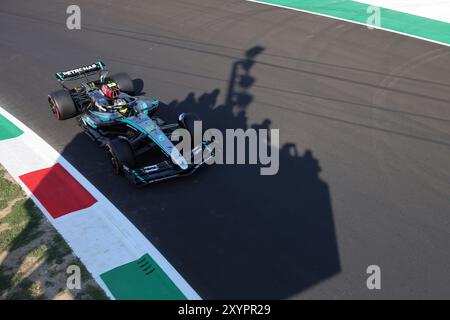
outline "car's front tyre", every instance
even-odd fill
[[[124,175],[124,166],[130,169],[134,168],[136,164],[134,153],[130,145],[126,140],[120,139],[114,139],[106,144],[106,149],[107,153],[112,165],[115,175]]]

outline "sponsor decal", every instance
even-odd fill
[[[88,66],[85,66],[71,70],[63,72],[62,73],[63,76],[65,77],[69,77],[75,75],[81,74],[87,72],[93,71],[98,69],[99,67],[96,62],[93,64]]]

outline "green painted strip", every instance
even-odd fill
[[[450,45],[450,24],[435,20],[388,9],[381,8],[381,28],[406,34],[417,37]],[[258,2],[291,8],[334,17],[359,23],[366,24],[368,19],[372,14],[368,12],[368,8],[373,6],[349,0],[258,0]]]
[[[116,299],[121,300],[187,300],[183,294],[166,274],[147,253],[139,259],[124,265],[118,267],[104,273],[100,276]]]
[[[1,114],[0,116],[0,141],[17,137],[24,133],[23,132],[23,131],[17,127],[3,116]]]

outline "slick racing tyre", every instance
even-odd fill
[[[106,144],[107,153],[113,167],[114,173],[117,175],[124,175],[124,166],[125,166],[131,169],[135,167],[135,157],[132,149],[130,145],[126,140],[119,139],[115,139]]]
[[[135,89],[134,84],[132,80],[128,74],[123,72],[114,75],[110,77],[110,80],[114,81],[118,86],[121,91],[126,93],[130,95],[134,95],[136,90]]]
[[[63,120],[71,118],[77,115],[78,112],[73,100],[69,92],[65,90],[58,90],[48,95],[48,101],[50,105],[51,110],[57,120]]]

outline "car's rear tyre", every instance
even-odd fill
[[[126,73],[122,72],[114,75],[109,78],[116,83],[121,91],[131,95],[134,95],[136,90],[135,89],[134,84],[130,76]]]
[[[51,110],[57,120],[63,120],[71,118],[77,115],[78,112],[74,102],[69,92],[65,90],[58,90],[48,95],[48,101],[50,105]]]
[[[113,167],[114,173],[117,175],[124,175],[123,165],[131,169],[135,167],[136,163],[134,154],[132,149],[129,143],[125,140],[119,139],[115,139],[106,144],[107,153]]]

